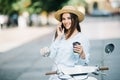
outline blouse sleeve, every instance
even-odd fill
[[[57,53],[57,51],[59,47],[60,40],[54,40],[51,45],[50,48],[50,53],[49,57],[51,58],[55,58],[55,57]]]
[[[87,38],[83,38],[82,42],[83,41],[82,43],[83,49],[85,53],[86,57],[86,59],[83,59],[81,57],[79,63],[84,65],[89,63],[89,47],[90,49],[89,39]]]

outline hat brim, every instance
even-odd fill
[[[66,13],[72,13],[78,16],[79,22],[82,22],[84,19],[84,14],[82,12],[75,10],[65,9],[63,10],[59,10],[55,13],[55,17],[59,22],[60,20],[60,18],[61,14]]]

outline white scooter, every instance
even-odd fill
[[[64,80],[99,80],[97,79],[96,78],[89,75],[90,74],[99,75],[100,73],[98,72],[105,70],[109,70],[109,68],[107,67],[91,66],[85,66],[77,65],[73,67],[66,67],[62,65],[57,65],[56,63],[57,69],[58,67],[57,71],[54,71],[48,72],[44,75],[52,75],[57,74],[59,78],[59,79]],[[112,44],[108,44],[105,48],[105,52],[107,53],[111,53],[114,49],[114,45]]]

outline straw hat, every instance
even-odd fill
[[[75,7],[71,6],[65,6],[61,9],[59,10],[55,13],[55,17],[59,22],[60,20],[60,15],[67,12],[70,13],[72,13],[78,16],[79,22],[83,21],[84,17],[84,14],[76,9]]]

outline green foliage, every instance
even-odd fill
[[[68,2],[70,0],[42,0],[43,3],[41,7],[42,7],[42,9],[47,11],[48,12],[55,11],[62,7],[64,3]]]
[[[78,6],[82,6],[86,7],[87,5],[86,1],[84,0],[70,0],[66,3],[69,5]]]
[[[48,13],[52,11],[55,11],[59,9],[64,5],[66,5],[66,3],[72,5],[84,5],[85,3],[85,1],[83,0],[0,0],[0,14],[8,14],[9,15],[15,12],[21,13],[25,11],[28,11],[30,13],[39,13],[43,11],[47,11]]]
[[[12,3],[17,1],[15,0],[0,0],[0,14],[9,14],[13,12]]]
[[[39,13],[43,11],[47,11],[48,13],[52,11],[55,11],[62,7],[62,4],[67,2],[68,1],[70,0],[32,0],[32,4],[31,7],[35,9],[34,10],[33,9],[34,13]]]
[[[20,13],[21,13],[28,10],[28,9],[31,4],[31,0],[17,0],[17,2],[13,2],[12,6],[14,10],[19,12]]]

